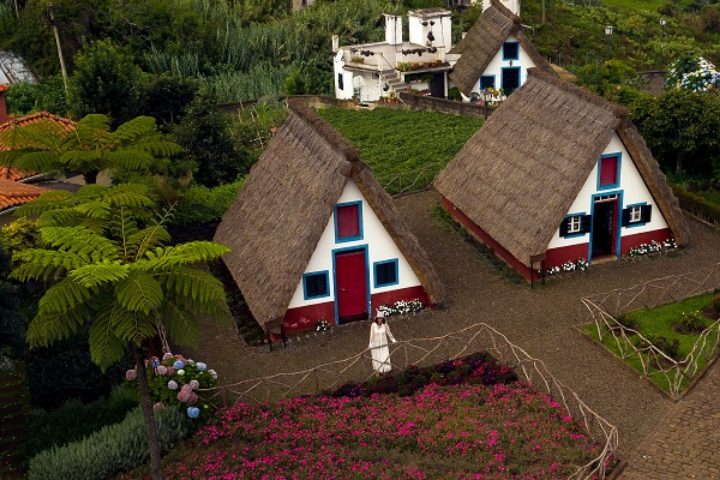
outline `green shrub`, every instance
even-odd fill
[[[137,409],[128,415],[123,422],[106,427],[81,441],[43,451],[30,460],[29,480],[101,480],[110,478],[121,472],[136,468],[147,461],[149,454],[141,412]],[[187,422],[180,412],[174,409],[165,409],[155,413],[160,445],[163,451],[167,451],[187,433]]]
[[[683,312],[678,322],[673,325],[673,329],[678,332],[684,334],[700,333],[707,327],[707,319],[698,311],[692,311],[690,312]]]
[[[29,423],[29,436],[27,446],[27,454],[31,457],[42,451],[55,446],[77,441],[99,430],[103,427],[121,422],[130,410],[137,406],[138,402],[134,389],[122,386],[113,390],[110,396],[90,403],[84,403],[78,399],[69,400],[58,409],[52,412],[40,409],[33,410]]]
[[[652,345],[674,360],[680,360],[679,347],[679,340],[677,339],[669,340],[666,336],[655,334],[647,334],[645,337]],[[648,342],[640,341],[638,347],[645,348],[649,347]]]
[[[634,335],[636,331],[640,328],[637,322],[633,319],[626,315],[622,314],[616,317],[616,321],[622,325],[623,329],[627,335]]]
[[[245,179],[242,178],[232,183],[211,188],[200,185],[194,185],[188,188],[185,194],[176,207],[174,216],[172,222],[176,225],[187,225],[197,223],[204,223],[219,220],[236,197],[238,191],[244,183]]]

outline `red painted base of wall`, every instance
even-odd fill
[[[485,245],[492,250],[494,254],[503,260],[522,275],[527,281],[531,281],[531,270],[529,266],[525,265],[471,220],[460,210],[455,207],[451,202],[444,197],[441,197],[441,206],[459,223]]]
[[[580,244],[550,249],[546,251],[546,258],[544,261],[543,266],[547,269],[555,266],[559,266],[568,261],[575,261],[581,258],[588,260],[589,242]]]
[[[301,307],[288,309],[285,316],[284,321],[285,333],[290,334],[309,330],[315,328],[318,320],[324,320],[331,324],[335,324],[334,315],[334,302],[330,301],[324,303]]]
[[[334,301],[319,304],[289,309],[287,311],[283,323],[287,335],[315,329],[316,325],[319,320],[324,320],[331,324],[335,324]],[[424,305],[429,305],[429,298],[422,286],[417,286],[400,289],[396,289],[374,294],[371,297],[372,312],[369,313],[372,317],[378,307],[385,304],[390,304],[402,300],[411,301],[409,300],[420,299]]]
[[[626,235],[621,238],[621,254],[624,255],[628,254],[631,248],[635,247],[643,243],[649,243],[654,240],[658,242],[662,242],[669,238],[673,237],[671,230],[668,228],[631,235]]]
[[[371,315],[373,315],[379,306],[393,303],[400,300],[409,301],[419,298],[423,305],[429,306],[429,299],[423,287],[421,286],[414,286],[416,287],[411,287],[383,292],[372,295],[371,300],[372,310]]]

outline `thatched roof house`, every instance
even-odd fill
[[[508,99],[467,143],[435,181],[435,186],[443,197],[443,203],[453,216],[526,277],[531,277],[531,267],[544,268],[583,258],[591,261],[600,257],[624,255],[639,244],[674,237],[678,244],[688,243],[688,229],[681,209],[651,153],[623,107],[611,103],[583,89],[536,69],[531,69],[527,83]]]
[[[312,327],[319,320],[340,322],[354,318],[367,318],[379,305],[418,298],[426,304],[440,305],[444,298],[444,290],[426,254],[404,222],[389,196],[377,182],[368,166],[363,163],[357,150],[315,112],[292,103],[289,117],[252,170],[250,176],[220,224],[214,239],[229,246],[233,250],[223,258],[256,320],[264,327],[284,324],[289,330]]]
[[[548,72],[552,72],[549,62],[539,53],[523,31],[520,17],[514,14],[498,0],[492,0],[490,7],[485,10],[458,45],[452,49],[450,53],[462,55],[449,75],[450,79],[465,97],[469,97],[475,92],[479,92],[488,87],[509,90],[509,82],[517,77],[518,84],[513,89],[521,86],[527,76],[527,68],[537,67]]]

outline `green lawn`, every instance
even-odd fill
[[[405,111],[383,108],[371,110],[322,109],[318,112],[356,146],[365,162],[372,168],[377,179],[390,194],[419,190],[429,186],[437,174],[449,162],[468,140],[482,125],[482,120],[478,119],[432,112]]]
[[[683,334],[676,331],[673,327],[680,319],[684,312],[699,311],[703,316],[704,327],[710,326],[714,320],[702,313],[709,306],[716,294],[712,293],[689,298],[683,301],[650,309],[635,311],[624,315],[623,323],[627,325],[634,324],[634,328],[647,338],[658,336],[664,337],[669,341],[678,340],[678,352],[675,359],[684,359],[689,354],[698,338],[697,334]],[[620,350],[612,335],[608,334],[603,337],[602,344],[620,358]],[[636,354],[624,359],[626,363],[640,373],[643,372],[640,356]],[[670,390],[668,382],[664,375],[654,375],[649,378],[666,391]],[[584,327],[584,332],[595,341],[599,341],[598,334],[595,324],[589,324]],[[707,362],[707,358],[703,358],[699,363],[699,372],[703,369]],[[683,380],[682,389],[692,380],[688,378]],[[638,339],[631,337],[632,341],[636,344]],[[647,362],[648,356],[643,354],[643,359]]]

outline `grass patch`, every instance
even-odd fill
[[[636,11],[646,11],[655,12],[664,4],[663,0],[603,0],[605,5],[612,8]]]
[[[684,313],[687,319],[689,313],[695,318],[700,330],[708,327],[713,323],[714,313],[710,311],[716,294],[710,293],[689,298],[683,301],[654,308],[630,312],[618,318],[619,322],[639,332],[667,355],[672,357],[676,360],[684,360],[691,351],[698,338],[700,331],[693,333],[684,331],[682,327]],[[599,342],[618,357],[622,358],[620,349],[611,334],[605,335],[601,341],[594,323],[584,326],[584,333],[594,340]],[[657,365],[653,365],[648,355],[641,353],[632,355],[622,360],[642,375],[643,371],[641,359],[652,366],[651,371],[657,371]],[[671,392],[668,380],[664,375],[653,375],[648,377],[661,388],[669,393]],[[708,357],[699,359],[698,372],[702,371],[707,362]],[[681,386],[681,390],[691,382],[692,378],[684,378]],[[638,336],[629,337],[637,347],[641,342]]]
[[[482,119],[472,118],[432,112],[407,111],[382,108],[376,108],[372,110],[352,110],[331,108],[318,110],[321,115],[358,148],[363,159],[373,170],[376,177],[383,187],[391,194],[424,189],[430,185],[435,177],[457,153],[467,141],[482,125]]]
[[[454,221],[450,215],[441,205],[436,203],[431,209],[431,214],[441,222],[445,228],[460,235],[465,241],[472,245],[477,252],[496,270],[504,277],[514,284],[525,284],[524,280],[517,271],[512,268],[500,258],[496,256],[492,250],[482,243],[477,240],[460,225]]]

